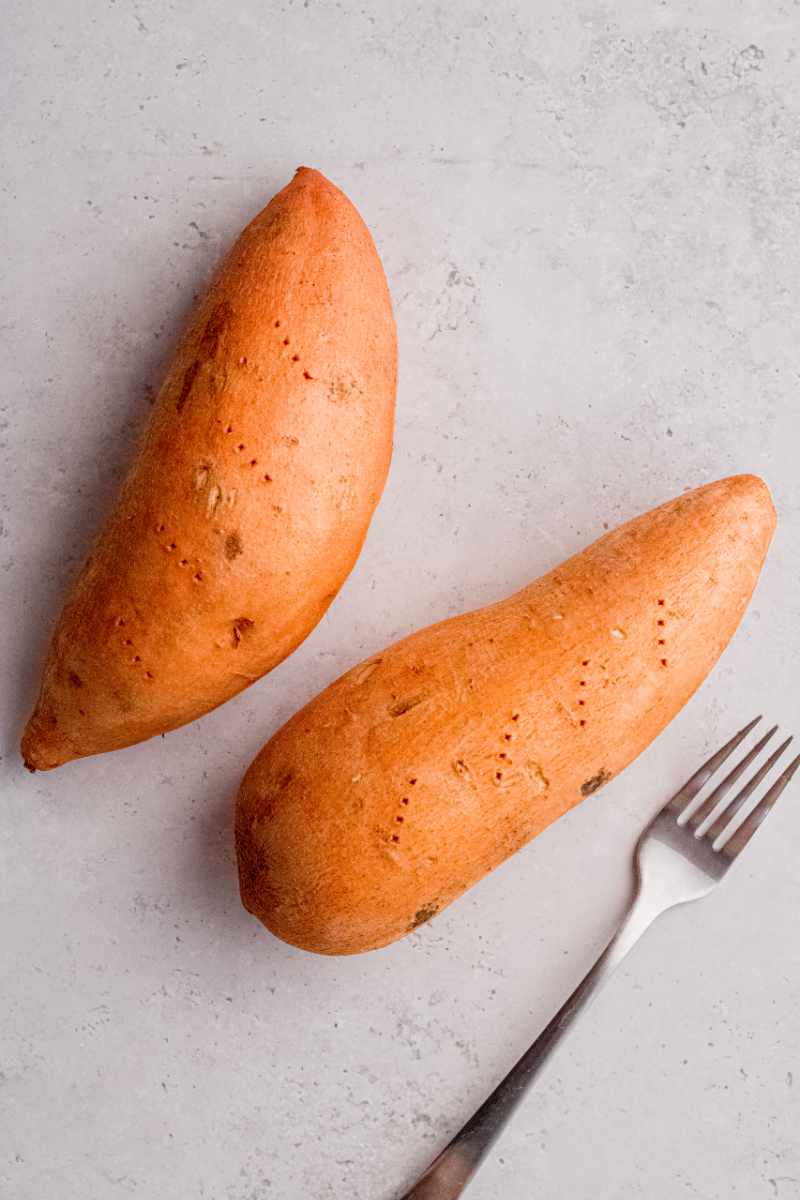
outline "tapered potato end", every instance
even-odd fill
[[[771,536],[777,523],[777,515],[769,488],[763,479],[753,474],[742,474],[729,477],[709,486],[727,489],[732,499],[741,503],[742,507],[756,515],[764,532]]]
[[[66,738],[59,731],[55,718],[46,714],[39,704],[29,719],[22,736],[20,747],[21,753],[25,766],[31,771],[51,770],[72,760],[76,757]]]

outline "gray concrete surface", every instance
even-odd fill
[[[0,1195],[9,1200],[306,1200],[389,1200],[431,1156],[545,1022],[608,935],[627,895],[629,848],[646,817],[718,739],[760,709],[800,731],[798,305],[800,286],[800,8],[787,0],[541,0],[537,4],[296,2],[5,0],[2,49],[3,231],[0,537],[2,712]],[[235,784],[258,746],[291,712],[343,669],[407,630],[508,593],[618,521],[697,483],[740,469],[764,474],[774,491],[781,525],[749,616],[713,677],[640,762],[427,927],[387,951],[343,961],[308,956],[272,940],[238,905],[230,827]],[[399,323],[401,366],[396,452],[389,484],[358,567],[322,625],[286,664],[225,708],[163,740],[31,778],[15,753],[51,621],[94,526],[110,500],[191,299],[241,226],[301,164],[317,165],[350,193],[372,227],[388,271]],[[469,1194],[477,1200],[786,1199],[800,1196],[800,881],[800,796],[795,788],[738,871],[704,906],[670,915],[636,951],[558,1058]]]

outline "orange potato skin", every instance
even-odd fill
[[[740,622],[762,565],[776,520],[766,485],[753,476],[736,476],[699,488],[616,529],[509,599],[417,632],[342,676],[289,721],[260,752],[243,779],[237,803],[236,840],[242,901],[275,935],[300,947],[327,954],[354,954],[390,943],[432,916],[573,806],[627,766],[673,718],[708,674]]]
[[[303,168],[241,234],[191,321],[159,393],[145,437],[118,499],[65,603],[51,641],[37,706],[22,737],[22,756],[32,769],[49,769],[73,759],[129,745],[189,722],[233,696],[282,661],[316,626],[355,563],[384,484],[391,456],[396,375],[396,331],[384,272],[368,230],[347,197],[317,171]]]

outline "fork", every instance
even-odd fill
[[[732,788],[774,735],[778,726],[770,728],[706,798],[701,793],[713,775],[761,720],[757,716],[706,761],[658,813],[639,839],[635,854],[636,886],[634,897],[615,935],[593,967],[528,1050],[401,1200],[453,1200],[462,1194],[492,1146],[572,1022],[657,917],[674,906],[700,899],[712,890],[750,840],[800,765],[798,754],[759,801],[752,801],[752,794],[792,741],[790,736],[767,757],[737,794],[731,796]]]

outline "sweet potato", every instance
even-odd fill
[[[241,234],[195,314],[160,390],[145,437],[117,501],[68,597],[51,642],[38,703],[24,734],[21,751],[29,767],[41,769],[134,743],[191,721],[239,692],[283,660],[317,624],[355,563],[387,474],[391,452],[396,371],[396,334],[384,272],[368,230],[349,200],[318,172],[303,168]]]
[[[766,486],[754,476],[736,476],[699,488],[615,530],[513,596],[499,603],[418,631],[345,674],[291,719],[260,752],[242,782],[237,804],[236,837],[242,903],[276,934],[299,947],[330,954],[359,952],[392,942],[431,917],[566,811],[600,788],[634,759],[678,712],[711,669],[740,621],[759,573],[774,526],[774,511]]]

